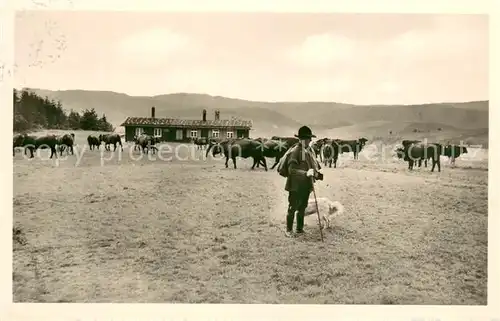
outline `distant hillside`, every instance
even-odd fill
[[[65,110],[73,109],[77,111],[87,108],[95,108],[99,114],[105,113],[109,121],[118,126],[129,116],[146,117],[150,115],[151,106],[156,106],[156,117],[187,118],[201,118],[202,109],[207,109],[207,118],[212,118],[215,109],[220,109],[222,118],[238,117],[253,120],[256,135],[291,134],[300,126],[306,124],[312,127],[318,133],[330,131],[335,128],[341,130],[350,126],[366,129],[374,122],[383,122],[383,125],[377,125],[376,133],[391,130],[411,133],[411,127],[420,128],[424,131],[440,128],[452,128],[459,131],[483,130],[488,128],[488,101],[413,105],[384,105],[362,106],[329,102],[258,102],[201,94],[180,93],[161,95],[151,97],[131,96],[121,93],[102,91],[71,90],[63,91],[54,91],[39,89],[30,89],[41,95],[61,101]]]

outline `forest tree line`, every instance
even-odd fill
[[[43,129],[84,130],[112,132],[114,129],[111,123],[108,122],[104,114],[100,118],[94,108],[84,110],[80,113],[72,110],[68,112],[65,111],[60,101],[50,100],[46,97],[41,97],[35,93],[24,89],[20,91],[14,89],[13,98],[14,109],[13,128],[14,132],[20,132]]]

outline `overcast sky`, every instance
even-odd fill
[[[433,102],[483,100],[488,99],[488,16],[470,15],[348,14],[300,14],[290,13],[272,14],[196,13],[190,14],[121,12],[65,12],[33,11],[20,14],[16,17],[15,48],[18,86],[60,90],[69,89],[110,90],[135,95],[150,95],[180,92],[204,93],[251,100],[272,101],[331,101],[364,104],[403,104]]]

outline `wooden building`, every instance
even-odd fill
[[[216,110],[214,114],[215,118],[211,120],[207,119],[206,110],[203,110],[201,119],[185,119],[159,118],[155,117],[155,107],[151,107],[151,117],[129,117],[121,124],[125,129],[125,141],[134,141],[134,136],[144,133],[154,136],[159,137],[161,141],[178,142],[186,142],[198,137],[217,138],[236,138],[249,137],[249,132],[252,126],[252,120],[242,120],[234,118],[230,119],[220,119],[220,111]]]

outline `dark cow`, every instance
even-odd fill
[[[443,155],[448,157],[450,161],[450,162],[454,167],[455,163],[455,159],[459,157],[462,154],[468,153],[468,149],[464,146],[452,144],[447,144],[444,148],[444,150]]]
[[[403,149],[403,155],[407,155],[408,154],[404,151],[407,150],[410,145],[416,144],[422,142],[419,140],[404,140],[402,141]],[[422,165],[422,159],[419,159],[415,164],[419,167],[423,166]],[[427,169],[428,159],[423,159],[424,163],[424,165]],[[408,159],[407,157],[403,157],[404,161],[408,161]]]
[[[71,133],[72,134],[65,134],[61,136],[58,137],[58,145],[60,152],[61,157],[63,152],[67,146],[67,153],[68,155],[70,150],[72,155],[74,154],[74,150],[73,150],[75,134]]]
[[[50,148],[51,152],[50,158],[52,158],[55,154],[57,158],[56,146],[58,145],[58,136],[50,134],[51,135],[47,135],[38,137],[26,135],[24,135],[22,142],[18,141],[18,144],[21,144],[22,147],[25,147],[25,155],[26,153],[26,149],[30,151],[30,158],[34,158],[34,151],[38,149],[43,149]]]
[[[35,149],[41,149],[50,148],[51,152],[51,154],[50,158],[52,158],[55,154],[57,157],[57,153],[56,146],[58,145],[59,141],[58,137],[56,135],[48,134],[50,135],[40,136],[42,137],[37,137],[35,141]]]
[[[93,135],[89,135],[87,138],[87,140],[90,150],[93,150],[96,146],[98,150],[100,146],[100,142],[99,138]]]
[[[404,148],[400,147],[395,150],[396,154],[399,159],[403,159],[406,161],[408,161],[408,159],[409,158],[405,157],[405,152]],[[417,166],[420,167],[422,166],[422,159],[419,159],[416,163]],[[428,160],[426,159],[424,159],[424,164],[426,168]]]
[[[431,172],[433,172],[437,164],[438,168],[438,172],[440,172],[440,157],[443,153],[443,145],[436,143],[428,143],[416,142],[411,144],[407,144],[403,147],[404,155],[404,160],[408,162],[408,169],[412,170],[416,161],[420,163],[423,159],[425,162],[428,158],[432,160],[432,165]]]
[[[14,136],[14,152],[16,147],[24,147],[24,153],[26,156],[28,149],[30,152],[30,158],[34,158],[35,145],[36,147],[35,143],[37,138],[38,137],[25,134],[20,134],[22,135],[18,135]]]
[[[280,160],[288,150],[290,148],[295,145],[289,145],[290,141],[282,140],[284,141],[274,140],[269,140],[261,141],[257,139],[255,140],[262,143],[263,157],[274,158],[275,162],[271,168],[272,170],[276,167]],[[259,168],[260,161],[257,165]]]
[[[332,139],[325,139],[323,142],[322,152],[323,156],[323,162],[326,168],[327,164],[331,169],[332,165],[332,160],[334,164],[334,168],[336,168],[340,147],[337,141]]]
[[[197,147],[197,149],[204,149],[204,146],[207,146],[209,144],[209,140],[208,137],[196,137],[198,138],[193,138],[193,142]]]
[[[148,153],[150,149],[154,155],[156,150],[157,152],[157,149],[155,145],[160,142],[160,141],[159,137],[155,137],[150,135],[145,134],[141,134],[137,139],[137,145],[141,148],[141,152],[147,151],[145,152]]]
[[[321,138],[323,139],[319,139],[311,143],[310,145],[317,159],[318,155],[320,157],[320,161],[323,162],[322,153],[322,149],[325,143],[325,142],[329,140],[328,138]]]
[[[279,163],[279,159],[283,156],[290,147],[298,143],[299,139],[296,137],[276,136],[272,136],[271,139],[263,138],[258,138],[254,140],[264,143],[262,145],[264,157],[275,158],[275,163],[272,167],[273,170],[278,163]],[[257,167],[260,167],[261,162],[257,163]]]
[[[25,135],[23,134],[17,134],[13,136],[13,156],[15,156],[15,151],[17,147],[23,147],[24,139],[25,139]],[[26,149],[25,152],[26,154]]]
[[[337,145],[339,149],[339,154],[353,152],[354,155],[354,159],[358,159],[358,156],[368,140],[365,138],[360,138],[356,140],[349,140],[335,139],[333,140]]]
[[[231,158],[235,169],[237,168],[236,163],[236,157],[240,157],[245,158],[252,157],[254,161],[253,165],[251,169],[253,170],[257,164],[261,162],[267,172],[268,168],[267,167],[266,161],[263,155],[263,150],[262,143],[258,141],[251,139],[246,138],[242,139],[226,139],[221,141],[219,140],[210,141],[209,145],[206,152],[207,157],[209,152],[212,148],[212,155],[222,154],[226,157],[225,166],[228,169],[228,164],[229,158]]]
[[[121,150],[123,151],[123,147],[120,134],[115,133],[111,133],[113,134],[109,134],[99,135],[99,141],[100,143],[104,142],[105,144],[105,149],[110,152],[110,145],[113,144],[114,146],[114,150],[112,151],[116,151],[117,144],[121,146]]]
[[[141,134],[139,135],[134,135],[133,142],[134,140],[134,151],[138,149],[140,150],[141,148],[139,142],[139,137],[143,135]]]

